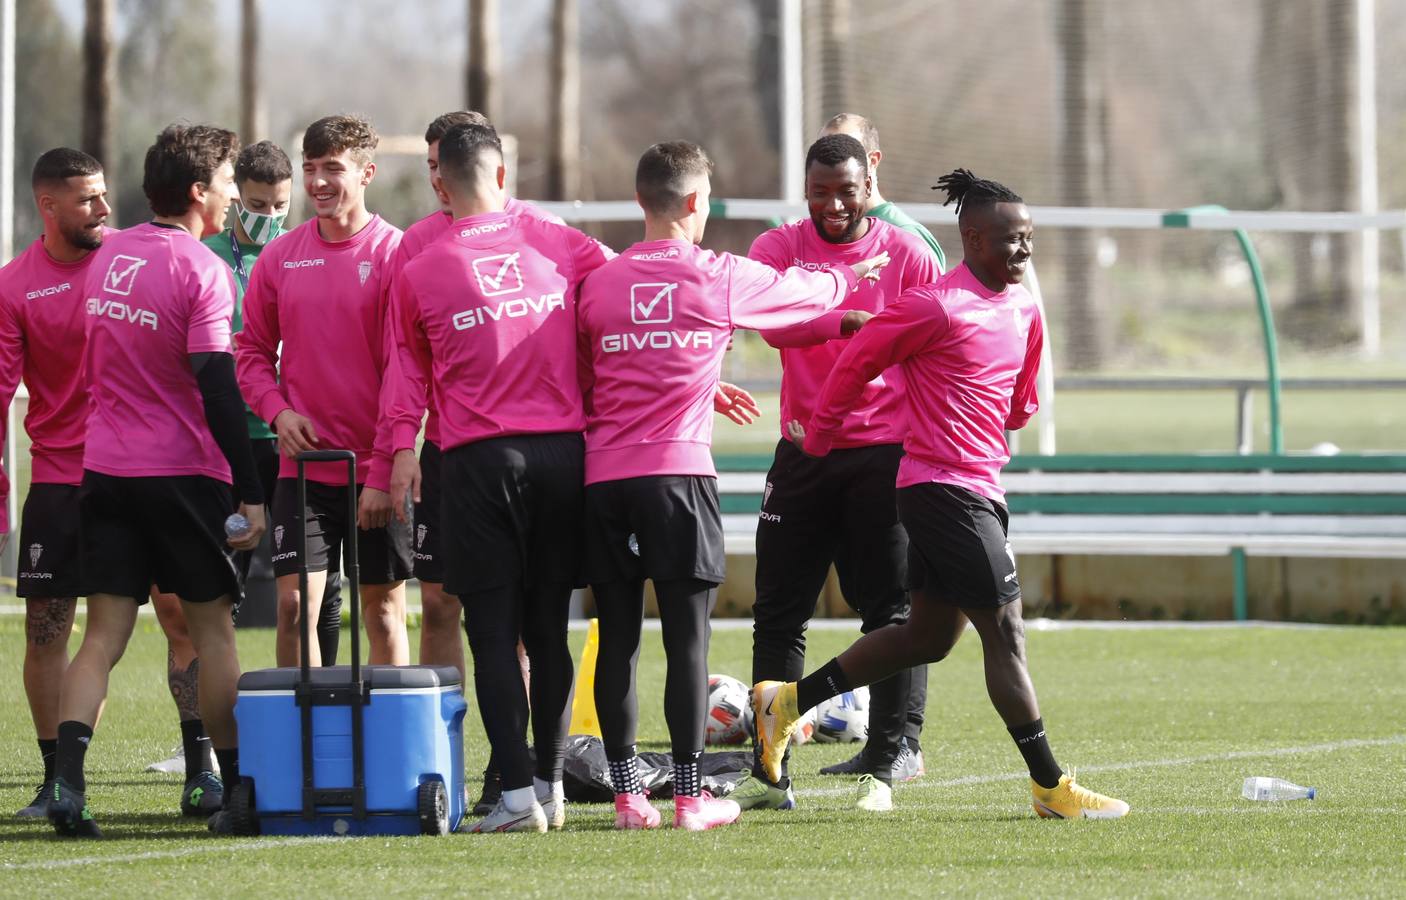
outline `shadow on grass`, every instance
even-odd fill
[[[124,840],[180,839],[185,840],[206,835],[204,820],[198,817],[184,818],[168,814],[142,813],[115,813],[107,815],[97,814],[96,820],[103,833],[102,840],[62,837],[56,834],[50,824],[44,819],[0,823],[0,842],[44,840],[67,844],[90,843],[95,845]]]

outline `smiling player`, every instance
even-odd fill
[[[752,689],[762,764],[769,779],[779,780],[784,752],[799,715],[829,697],[887,677],[904,668],[945,658],[970,622],[981,638],[988,694],[1029,768],[1034,810],[1044,818],[1118,818],[1128,813],[1128,804],[1084,788],[1063,772],[1053,757],[1026,664],[1020,588],[1007,534],[1008,513],[998,475],[1010,456],[1003,432],[1022,428],[1037,410],[1036,379],[1043,342],[1042,317],[1032,295],[1020,285],[1032,254],[1033,223],[1022,199],[1004,186],[958,169],[938,181],[957,208],[964,262],[935,284],[908,291],[867,323],[849,343],[824,385],[807,426],[789,421],[787,434],[813,456],[826,456],[843,434],[844,415],[857,405],[869,380],[894,365],[902,366],[909,431],[898,473],[898,512],[911,540],[908,563],[912,610],[906,622],[870,631],[837,657],[798,682],[761,681]]]
[[[863,632],[904,620],[910,604],[904,587],[908,541],[895,509],[894,486],[906,430],[898,372],[878,373],[843,420],[833,455],[811,460],[783,436],[776,448],[757,529],[756,598],[754,608],[753,681],[798,679],[804,672],[805,630],[832,562],[837,567],[843,596],[861,614]],[[775,228],[758,237],[748,255],[781,271],[793,265],[822,271],[886,252],[891,260],[873,285],[850,295],[839,309],[877,314],[906,290],[936,281],[941,270],[920,239],[864,212],[873,187],[864,147],[853,137],[835,133],[816,140],[807,153],[805,192],[811,219]],[[856,806],[874,812],[891,808],[890,782],[916,776],[917,760],[903,741],[914,671],[904,670],[873,685],[868,741],[853,772],[860,776]],[[813,403],[844,348],[845,341],[827,341],[810,326],[761,332],[782,353],[781,421],[809,421]],[[730,796],[746,808],[792,808],[795,799],[787,780],[769,785],[757,763],[752,778]]]
[[[409,526],[390,517],[388,430],[378,435],[378,405],[389,357],[386,276],[402,232],[367,210],[364,192],[376,173],[372,155],[379,139],[369,122],[353,116],[330,116],[310,124],[303,138],[303,184],[316,216],[269,246],[252,272],[237,351],[241,389],[248,405],[276,431],[283,459],[272,505],[275,571],[279,595],[277,657],[280,667],[299,664],[298,552],[295,525],[297,452],[323,447],[352,450],[357,456],[358,522],[345,522],[346,468],[339,463],[309,464],[306,525],[310,593],[322,597],[328,568],[338,567],[344,541],[358,540],[362,605],[372,664],[409,664],[403,580],[411,574]],[[320,665],[319,647],[312,644],[310,665]]]

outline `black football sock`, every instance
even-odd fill
[[[85,792],[86,786],[84,767],[85,756],[93,735],[93,729],[83,723],[71,720],[59,723],[56,753],[56,775],[64,780],[74,791]]]
[[[38,739],[38,744],[43,763],[43,782],[46,784],[53,780],[55,767],[55,761],[58,743],[57,739]]]
[[[635,748],[632,746],[607,754],[610,778],[615,794],[636,794],[643,793],[643,786],[638,770]]]
[[[225,786],[222,808],[227,808],[233,787],[240,782],[239,765],[239,752],[237,747],[226,750],[215,749],[214,753],[219,762],[221,771],[221,780]]]
[[[1026,725],[1008,728],[1026,763],[1032,779],[1043,788],[1049,789],[1057,786],[1063,773],[1051,753],[1042,718]]]
[[[799,681],[797,688],[797,701],[798,711],[803,713],[825,700],[851,690],[851,686],[837,659],[832,659],[822,667]]]
[[[187,782],[193,780],[200,772],[213,771],[213,762],[211,754],[211,743],[203,728],[203,721],[199,719],[181,721],[182,742],[185,760],[185,778]]]
[[[701,795],[702,786],[699,760],[702,754],[702,750],[687,754],[675,754],[674,759],[674,790],[675,796],[697,797]]]

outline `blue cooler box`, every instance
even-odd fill
[[[407,835],[443,833],[457,828],[465,812],[462,724],[467,708],[458,672],[452,667],[408,666],[364,666],[360,670],[370,698],[363,706],[365,818],[357,818],[352,805],[318,803],[312,818],[305,817],[301,711],[297,697],[300,669],[278,668],[247,672],[240,678],[235,712],[239,727],[242,785],[238,803],[257,820],[257,831],[267,835]],[[352,789],[354,781],[352,706],[315,704],[312,709],[313,787],[318,790]],[[310,670],[314,690],[352,689],[351,667],[337,666]]]

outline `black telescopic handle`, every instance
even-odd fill
[[[347,460],[355,463],[355,452],[348,450],[329,449],[325,450],[300,451],[296,457],[299,462],[330,462]]]
[[[297,486],[298,492],[295,522],[299,544],[299,562],[301,677],[304,683],[310,682],[309,652],[310,632],[308,621],[308,579],[306,533],[304,518],[306,506],[306,482],[305,467],[307,463],[346,461],[348,467],[347,498],[347,518],[350,534],[344,543],[351,598],[351,682],[358,683],[360,679],[360,629],[359,568],[356,527],[358,499],[356,489],[356,456],[353,451],[338,449],[302,451],[296,457],[298,472]]]

